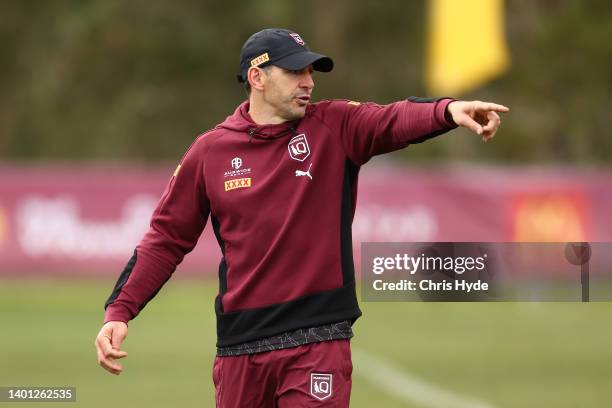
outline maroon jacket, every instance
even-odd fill
[[[386,105],[338,100],[323,101],[309,105],[304,118],[298,121],[272,125],[256,125],[248,115],[248,102],[243,102],[227,120],[197,138],[188,150],[170,181],[152,217],[150,227],[120,277],[106,305],[105,321],[117,320],[127,322],[135,317],[170,277],[185,255],[193,249],[209,217],[223,254],[219,268],[220,289],[216,301],[218,348],[270,336],[290,330],[346,320],[355,321],[361,314],[356,297],[352,248],[351,227],[356,201],[358,171],[372,156],[400,149],[412,143],[418,143],[456,127],[445,112],[450,99],[434,100],[411,99]]]

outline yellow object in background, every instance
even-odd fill
[[[3,245],[6,234],[7,224],[5,212],[1,206],[0,209],[0,247]]]
[[[586,198],[577,192],[569,193],[540,192],[536,193],[518,194],[513,200],[512,207],[513,230],[512,241],[519,242],[582,242],[587,240],[590,234],[587,233],[588,218]]]
[[[509,58],[504,31],[504,5],[502,0],[429,0],[428,11],[428,21],[426,83],[428,93],[432,95],[458,96],[475,88],[505,71],[509,65]]]

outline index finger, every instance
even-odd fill
[[[98,351],[98,361],[99,365],[109,372],[113,374],[119,375],[122,372],[123,368],[120,364],[116,364],[113,359],[107,358],[105,357],[99,349]]]
[[[507,112],[510,110],[509,107],[499,104],[487,102],[482,102],[479,107],[480,109],[489,111],[502,112]]]

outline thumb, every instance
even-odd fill
[[[111,337],[111,344],[114,349],[119,350],[121,349],[121,346],[127,335],[127,328],[125,324],[115,324],[112,330]]]
[[[114,349],[119,350],[121,350],[121,344],[127,335],[127,331],[123,330],[122,331],[120,327],[114,329],[113,332],[111,340],[111,344],[112,344]]]

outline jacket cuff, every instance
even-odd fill
[[[110,321],[119,321],[123,322],[127,324],[131,319],[130,313],[124,308],[120,305],[114,304],[110,304],[107,308],[104,315],[104,319],[103,324],[104,324]]]
[[[448,111],[447,106],[452,102],[456,100],[452,98],[444,98],[439,101],[435,109],[435,114],[436,118],[440,124],[449,129],[453,129],[459,126],[453,121],[452,116]]]

